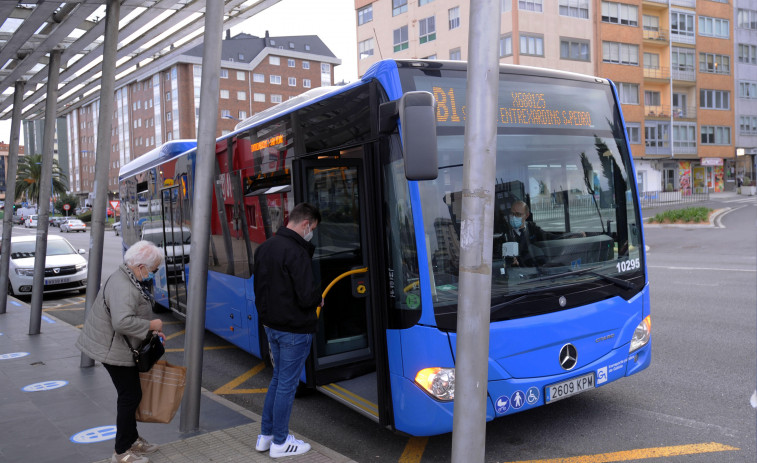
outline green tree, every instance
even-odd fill
[[[38,202],[40,193],[40,181],[42,165],[42,154],[30,155],[18,157],[18,167],[15,194],[15,199],[18,200],[25,194],[27,199],[33,202]],[[52,177],[53,194],[64,194],[66,191],[68,180],[62,172],[57,160],[53,158]]]
[[[74,215],[74,211],[79,205],[79,199],[76,195],[65,193],[58,196],[58,198],[55,202],[55,209],[61,213],[65,214],[63,207],[64,204],[69,204],[70,208],[67,215]]]

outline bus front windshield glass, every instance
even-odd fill
[[[618,295],[628,298],[643,286],[643,264],[639,250],[641,242],[632,171],[619,116],[609,84],[506,74],[500,80],[493,226],[491,320],[495,321],[561,310]],[[457,308],[463,192],[464,126],[467,111],[464,78],[419,75],[414,78],[416,88],[434,93],[437,103],[439,174],[437,180],[418,182],[423,213],[426,246],[428,250],[432,293],[437,319],[447,317],[449,327]],[[567,297],[568,303],[547,302],[572,293],[582,297]]]

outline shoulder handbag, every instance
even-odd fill
[[[151,331],[145,339],[134,349],[129,342],[128,338],[124,334],[124,338],[132,353],[135,362],[139,372],[148,372],[166,351],[160,338],[156,332]]]

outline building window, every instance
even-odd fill
[[[289,47],[290,49],[294,49],[295,47],[295,46],[294,42],[289,42]]]
[[[559,14],[563,16],[575,17],[577,18],[588,19],[589,15],[589,7],[588,0],[559,0]]]
[[[394,52],[398,52],[407,49],[409,45],[408,40],[408,26],[403,26],[393,31],[393,38]]]
[[[296,59],[288,59],[288,67],[292,68],[296,67],[295,60]]]
[[[281,76],[277,75],[270,75],[270,84],[281,85]]]
[[[223,99],[229,99],[229,90],[220,89],[220,98]]]
[[[620,3],[603,1],[601,6],[602,10],[602,21],[604,22],[632,26],[638,26],[638,8],[637,6]]]
[[[448,10],[449,26],[450,30],[460,27],[460,16],[459,7],[455,7]]]
[[[510,35],[500,37],[499,44],[499,56],[500,58],[513,55],[512,46],[512,36]]]
[[[670,125],[663,123],[656,123],[648,121],[645,125],[644,132],[645,130],[645,146],[647,147],[658,148],[669,147],[669,133]]]
[[[392,15],[394,16],[407,12],[408,6],[408,0],[392,0]]]
[[[309,68],[310,70],[310,65],[309,61],[303,61],[302,64],[302,69],[308,70]]]
[[[221,117],[224,118],[231,118],[231,115],[230,110],[224,109],[222,110],[221,111]]]
[[[246,99],[246,92],[244,91],[238,91],[237,94],[237,99],[241,101],[245,101]]]
[[[695,37],[694,14],[678,12],[671,12],[671,35]]]
[[[311,88],[311,80],[309,79],[303,79],[303,87],[306,88]]]
[[[724,19],[701,16],[699,18],[699,35],[704,36],[728,39],[729,37],[729,20]]]
[[[661,96],[660,92],[656,91],[644,91],[645,106],[661,106]]]
[[[435,40],[436,36],[435,29],[435,16],[430,17],[419,20],[419,40],[420,44],[422,44]]]
[[[422,6],[429,3],[433,2],[435,0],[419,0],[418,3],[419,6]]]
[[[168,112],[167,112],[165,116],[166,120],[167,121],[171,121],[172,119],[172,115],[170,111]]]
[[[643,15],[642,20],[643,26],[643,30],[646,31],[659,32],[659,17],[655,16],[647,15]],[[659,38],[659,35],[652,35],[648,36],[645,33],[644,38]]]
[[[264,102],[266,101],[265,94],[261,93],[254,93],[253,97],[253,101],[258,102]]]
[[[520,55],[537,56],[544,56],[543,40],[543,36],[539,35],[525,34],[520,34]]]
[[[225,69],[221,68],[220,71],[220,78],[228,78],[228,69]]]
[[[702,125],[700,130],[701,140],[701,144],[716,145],[731,145],[731,128],[726,126],[706,126]]]
[[[748,99],[757,99],[757,82],[747,81],[739,81],[738,84],[739,88],[738,90],[739,94],[739,98]]]
[[[253,82],[260,83],[264,83],[265,81],[264,74],[255,73],[254,75],[253,73]]]
[[[603,62],[638,66],[639,62],[638,58],[639,50],[638,45],[613,42],[603,42]]]
[[[451,60],[455,60],[460,61],[461,59],[461,49],[459,48],[454,48],[456,49],[451,49],[449,53],[449,59]]]
[[[622,104],[632,104],[639,105],[639,84],[631,83],[626,83],[620,82],[616,84],[619,93],[619,97]]]
[[[683,48],[673,47],[671,52],[674,71],[694,71],[695,67],[695,57],[694,50]]]
[[[374,42],[373,38],[369,38],[369,39],[359,42],[359,59],[361,60],[369,57],[373,55],[374,51]]]
[[[564,38],[560,40],[560,55],[561,59],[565,59],[583,61],[590,61],[590,42],[586,40]]]
[[[730,73],[730,56],[724,55],[705,53],[700,53],[699,58],[699,71],[705,73],[711,73],[729,75]]]
[[[373,13],[372,4],[359,9],[357,13],[358,15],[358,25],[362,25],[366,23],[371,22],[373,18]]]
[[[237,70],[236,75],[237,80],[241,80],[242,81],[246,80],[246,73],[243,71],[238,71]]]
[[[165,93],[165,100],[167,101],[171,101],[171,93],[170,91]]]
[[[738,58],[739,62],[747,64],[757,64],[757,45],[742,44],[738,44]]]
[[[247,118],[247,112],[242,110],[241,109],[238,113],[238,118],[239,120],[243,120]]]
[[[321,63],[321,86],[327,86],[331,85],[331,65],[328,63]]]
[[[297,80],[296,77],[288,77],[288,85],[294,87],[296,87],[297,84],[296,83]]]
[[[542,0],[518,0],[519,10],[541,12],[543,11]]]
[[[700,108],[705,109],[730,110],[730,92],[721,90],[712,90],[700,89]]]
[[[626,123],[626,129],[629,143],[634,144],[641,144],[640,133],[641,128],[639,123]]]
[[[673,124],[673,144],[674,148],[691,150],[696,148],[697,141],[696,138],[696,124]]]
[[[659,54],[653,53],[643,53],[644,69],[660,69],[659,62]]]
[[[275,94],[271,94],[273,95],[270,95],[270,99],[271,103],[281,103],[282,101],[282,95]]]
[[[746,135],[757,135],[757,116],[739,116],[739,133]]]
[[[279,66],[280,64],[280,57],[278,56],[269,56],[269,63],[270,65]]]
[[[757,30],[757,10],[752,10],[739,8],[737,11],[737,27],[742,29],[746,29]]]

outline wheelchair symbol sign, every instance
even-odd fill
[[[85,444],[101,442],[115,438],[116,432],[116,425],[110,425],[108,426],[102,426],[88,429],[71,436],[70,441],[74,443]]]
[[[68,381],[57,380],[51,381],[40,382],[28,385],[22,388],[22,391],[26,392],[30,392],[47,391],[59,388],[67,385]]]

